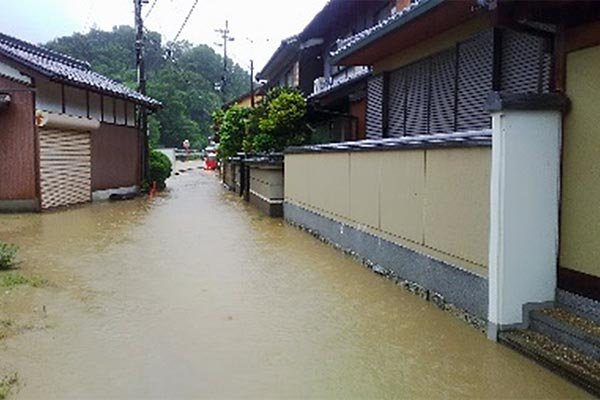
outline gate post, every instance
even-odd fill
[[[492,157],[490,218],[488,337],[495,341],[500,330],[524,325],[523,307],[528,304],[554,302],[556,287],[559,227],[560,169],[562,125],[562,112],[567,104],[566,98],[557,94],[513,94],[494,92],[488,98],[487,106],[492,116]]]

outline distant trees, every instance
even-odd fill
[[[145,50],[148,81],[147,90],[149,95],[163,102],[164,109],[149,119],[152,145],[180,146],[184,139],[189,139],[193,147],[204,147],[212,133],[211,122],[211,112],[221,107],[223,100],[220,93],[214,91],[214,83],[221,80],[222,74],[223,58],[211,48],[205,45],[195,46],[185,41],[163,45],[161,35],[156,32],[147,32]],[[118,26],[110,32],[92,29],[88,34],[76,33],[70,36],[59,38],[48,43],[48,47],[55,50],[89,62],[94,70],[123,83],[132,88],[136,88],[135,51],[134,47],[135,33],[134,28],[127,26]],[[224,101],[229,101],[248,91],[249,76],[241,67],[229,60],[228,84],[226,88]]]
[[[299,91],[289,88],[275,88],[270,91],[262,102],[255,108],[245,108],[237,106],[230,107],[224,114],[220,111],[213,113],[213,125],[217,129],[220,138],[219,153],[222,158],[230,157],[241,151],[249,153],[264,153],[283,150],[287,146],[306,144],[310,142],[311,132],[305,120],[307,110],[306,101]]]

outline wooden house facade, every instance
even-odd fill
[[[33,44],[0,33],[0,92],[3,105],[0,109],[0,211],[35,211],[77,204],[108,196],[114,192],[138,191],[141,181],[141,159],[143,152],[143,137],[138,126],[137,117],[140,106],[155,111],[162,107],[159,102],[94,72],[87,63]]]

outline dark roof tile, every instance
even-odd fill
[[[163,106],[160,102],[148,96],[143,95],[121,83],[117,82],[91,70],[91,64],[40,46],[29,43],[4,34],[0,33],[0,53],[18,63],[24,65],[53,80],[57,80],[72,85],[86,88],[107,94],[137,102],[154,109]]]

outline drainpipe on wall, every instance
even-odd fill
[[[567,108],[568,100],[560,94],[513,94],[493,92],[488,99],[487,107],[492,116],[492,156],[490,220],[488,337],[495,341],[500,330],[512,328],[524,328],[527,323],[527,309],[545,306],[554,301],[557,282],[557,267],[559,228],[560,168],[562,125],[562,112]]]

